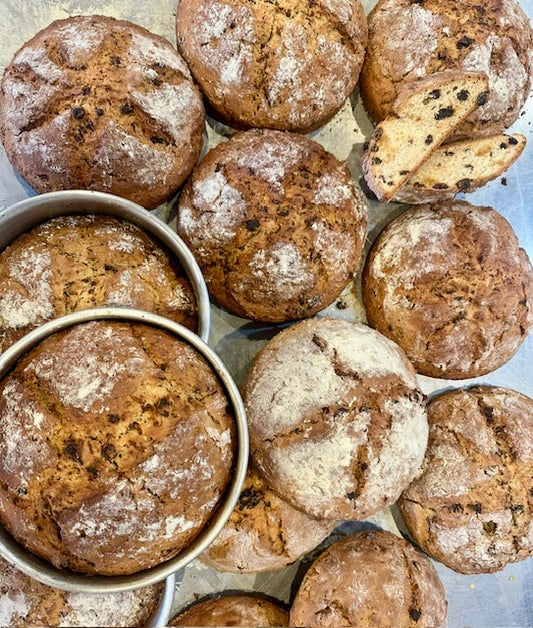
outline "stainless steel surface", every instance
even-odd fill
[[[482,627],[533,626],[533,558],[510,566],[496,574],[466,576],[458,574],[435,562],[446,589],[449,602],[448,625],[452,627],[478,626]],[[147,4],[132,0],[65,0],[61,3],[48,0],[19,2],[0,0],[2,10],[0,63],[4,67],[16,49],[38,30],[56,18],[79,14],[101,13],[132,20],[174,42],[174,16],[177,0],[155,0]],[[525,133],[529,144],[520,158],[505,175],[507,186],[500,177],[464,198],[475,204],[492,206],[509,220],[529,256],[533,259],[533,103],[531,97],[524,113],[510,130]],[[173,613],[200,595],[231,589],[265,592],[288,603],[308,558],[285,569],[259,574],[237,575],[219,573],[196,560],[178,573]],[[238,384],[242,383],[254,355],[279,328],[255,324],[230,315],[212,305],[210,346],[221,356]],[[368,137],[372,128],[356,92],[352,98],[326,127],[310,135],[347,163],[357,181],[361,175],[359,163],[363,143]],[[420,377],[424,392],[431,394],[452,387],[466,386],[474,382],[506,386],[533,397],[533,334],[530,334],[516,355],[500,369],[480,378],[458,382]],[[34,194],[15,173],[0,149],[0,209]],[[335,303],[326,310],[326,314],[366,322],[357,279],[338,300],[346,309],[339,309]],[[400,206],[369,202],[368,246],[387,222],[401,210]],[[336,533],[375,524],[399,533],[394,509],[386,509],[365,522],[342,524]],[[223,139],[224,128],[209,121],[205,151]],[[157,214],[172,225],[171,204],[158,209]],[[520,0],[528,16],[533,19],[533,0]],[[368,13],[376,0],[362,0]]]
[[[229,486],[215,515],[197,537],[175,557],[159,565],[128,576],[88,576],[64,569],[58,569],[33,555],[17,542],[4,528],[0,526],[0,554],[23,572],[45,584],[66,590],[105,593],[124,591],[155,583],[183,568],[205,550],[220,531],[229,517],[237,501],[246,471],[249,447],[245,413],[239,391],[227,369],[216,353],[197,335],[183,326],[163,317],[147,312],[125,308],[95,308],[76,312],[52,320],[29,333],[0,355],[0,378],[4,377],[23,355],[46,337],[75,325],[95,320],[120,320],[149,324],[165,330],[188,343],[202,355],[219,377],[234,411],[238,437],[236,461]]]
[[[24,199],[5,209],[0,211],[0,251],[19,235],[29,229],[54,217],[76,213],[106,214],[129,221],[139,227],[162,243],[181,265],[187,275],[195,293],[198,312],[198,334],[206,343],[209,339],[210,327],[210,303],[205,281],[194,257],[177,233],[155,214],[133,202],[113,195],[94,191],[73,190],[53,192]]]

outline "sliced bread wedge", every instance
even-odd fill
[[[464,140],[442,145],[433,153],[394,195],[393,201],[417,204],[453,198],[458,192],[471,192],[504,173],[520,156],[526,144],[526,137],[520,134],[497,134],[492,136]]]
[[[398,190],[432,153],[450,136],[457,126],[477,108],[486,102],[488,91],[488,79],[485,73],[477,72],[466,72],[459,70],[450,70],[432,74],[422,79],[410,83],[400,92],[393,106],[393,112],[376,126],[364,151],[362,158],[363,174],[368,185],[380,201],[386,202],[392,198]]]

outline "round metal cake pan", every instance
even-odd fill
[[[179,261],[191,283],[195,294],[198,316],[198,335],[207,343],[209,339],[210,327],[210,304],[207,288],[201,271],[191,251],[175,231],[153,213],[132,201],[107,193],[82,190],[67,190],[47,193],[25,199],[9,207],[0,214],[0,251],[7,247],[16,237],[36,226],[52,218],[72,214],[105,214],[131,222],[155,238]]]
[[[233,410],[236,426],[237,439],[236,456],[231,480],[219,508],[199,535],[183,550],[173,558],[156,566],[130,575],[116,576],[86,575],[69,570],[56,568],[27,550],[10,535],[4,527],[0,525],[0,555],[28,575],[45,584],[65,590],[100,593],[118,592],[142,587],[158,582],[186,566],[207,548],[217,536],[229,518],[238,500],[247,469],[249,449],[248,432],[244,405],[238,388],[221,359],[197,334],[177,323],[159,315],[139,310],[112,307],[82,310],[54,319],[33,330],[0,354],[0,379],[6,376],[15,366],[19,359],[40,342],[53,334],[76,325],[98,320],[115,320],[152,325],[168,332],[189,344],[199,352],[218,376]]]
[[[176,580],[176,575],[173,573],[166,577],[164,590],[158,606],[146,624],[145,628],[157,628],[167,626],[171,617],[172,609],[175,594]]]

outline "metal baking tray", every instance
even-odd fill
[[[434,563],[446,589],[449,604],[448,625],[454,627],[481,627],[533,626],[533,558],[509,566],[499,573],[469,576],[456,573],[440,564]],[[0,26],[0,66],[4,68],[16,50],[35,33],[53,20],[71,15],[100,13],[133,21],[165,37],[175,45],[175,11],[178,0],[155,0],[147,4],[134,0],[65,0],[60,3],[49,0],[18,2],[0,0],[2,19]],[[475,204],[492,206],[511,223],[523,247],[533,260],[533,99],[529,99],[524,112],[510,130],[525,134],[529,141],[524,153],[505,175],[506,186],[500,178],[463,197]],[[260,591],[288,603],[312,555],[286,568],[259,574],[223,574],[205,566],[197,560],[178,573],[173,613],[203,595],[225,590]],[[278,331],[279,327],[256,324],[230,315],[211,304],[211,346],[221,357],[238,384],[242,383],[255,353]],[[361,177],[359,162],[363,144],[370,134],[372,128],[356,91],[339,113],[328,125],[310,136],[347,163],[356,181]],[[520,349],[507,364],[487,375],[476,379],[453,381],[420,377],[421,388],[428,395],[447,389],[481,383],[509,387],[533,398],[533,334],[530,334]],[[0,147],[0,210],[35,193],[15,174]],[[325,310],[326,314],[366,323],[360,295],[359,278],[355,279],[335,303]],[[402,210],[401,206],[370,201],[367,247],[389,220]],[[341,524],[330,539],[344,532],[376,525],[399,533],[393,509],[386,509],[368,520]],[[208,120],[204,151],[221,141],[224,130]],[[155,211],[162,218],[173,226],[173,209],[171,202]],[[533,20],[533,0],[519,0],[528,15]],[[368,14],[376,0],[362,0]]]

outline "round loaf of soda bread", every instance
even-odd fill
[[[185,272],[177,260],[161,244],[138,227],[128,221],[101,214],[87,215],[73,214],[54,218],[45,222],[18,237],[0,255],[0,352],[34,328],[51,319],[78,310],[101,306],[131,307],[153,312],[178,322],[195,331],[199,327],[195,294]]]
[[[433,73],[453,68],[486,73],[489,79],[489,96],[486,103],[475,111],[454,133],[454,137],[495,134],[508,128],[518,117],[529,95],[533,76],[533,32],[529,19],[517,0],[380,0],[368,16],[369,41],[359,85],[364,106],[374,122],[378,122],[391,112],[392,103],[406,84]]]
[[[432,627],[446,625],[447,603],[444,588],[433,565],[429,559],[405,540],[389,532],[380,530],[371,530],[352,534],[333,544],[318,557],[306,573],[290,609],[290,626],[305,626],[309,628],[337,628],[341,626],[382,627]]]
[[[374,242],[364,266],[362,295],[370,325],[399,344],[405,351],[419,373],[434,377],[461,379],[480,376],[494,370],[506,362],[515,354],[533,325],[533,268],[525,251],[521,249],[513,229],[504,217],[490,207],[475,206],[461,199],[412,207],[389,223]]]
[[[278,496],[266,483],[254,467],[250,464],[237,505],[225,526],[207,550],[200,555],[200,561],[222,572],[259,572],[281,568],[295,561],[319,545],[335,527],[335,521],[316,519],[295,508]]]
[[[233,413],[219,379],[196,349],[168,332],[152,326],[115,321],[92,321],[52,334],[28,352],[0,383],[0,522],[24,547],[58,567],[89,574],[116,575],[137,573],[173,557],[199,534],[215,511],[230,480],[236,440]]]
[[[314,2],[286,0],[280,5],[266,0],[244,3],[233,0],[179,0],[176,18],[178,48],[186,60],[215,117],[235,128],[273,128],[307,133],[325,124],[341,107],[356,85],[364,57],[367,40],[367,24],[363,6],[359,0],[318,0]]]
[[[282,131],[253,129],[239,133],[212,149],[195,168],[180,197],[176,230],[192,251],[201,268],[210,294],[219,305],[241,317],[263,322],[281,322],[311,316],[331,304],[342,291],[359,268],[367,221],[367,201],[345,165],[316,142],[305,136]]]
[[[131,22],[96,15],[71,17],[53,22],[21,47],[7,68],[0,84],[0,136],[10,162],[22,177],[39,193],[63,189],[90,189],[113,193],[137,202],[148,208],[154,208],[174,195],[192,170],[202,147],[205,116],[201,94],[193,82],[185,61],[168,41]]]
[[[314,318],[295,324],[277,334],[257,355],[248,375],[243,392],[249,427],[252,457],[268,483],[280,496],[298,508],[317,518],[344,520],[363,519],[394,502],[419,471],[426,447],[428,430],[424,396],[419,389],[415,371],[402,350],[394,343],[367,326],[331,318]]]
[[[401,514],[414,541],[431,556],[458,572],[470,574],[495,572],[514,562],[533,556],[533,399],[507,388],[480,385],[464,390],[450,390],[432,399],[427,406],[430,428],[429,442],[422,474],[403,493],[398,503]]]
[[[45,585],[24,574],[9,563],[0,559],[0,625],[15,628],[26,628],[30,626],[40,626],[57,627],[61,626],[94,627],[139,627],[146,626],[156,610],[164,590],[164,582],[134,590],[110,594],[91,594],[67,591]]]
[[[288,614],[281,605],[270,599],[243,594],[226,594],[202,600],[194,604],[170,621],[170,626],[250,626],[288,626]]]

